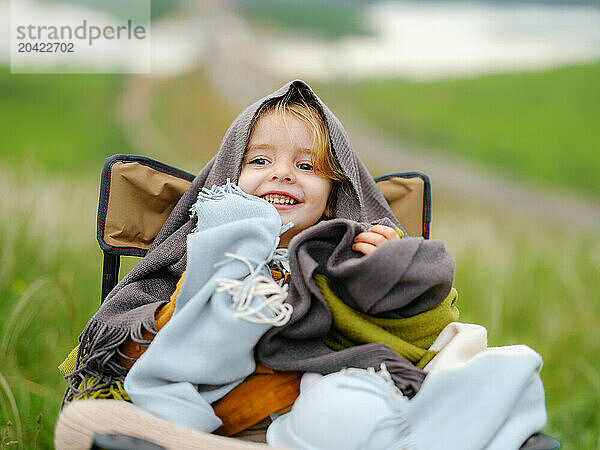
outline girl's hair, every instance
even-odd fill
[[[342,184],[347,183],[348,180],[334,154],[326,122],[318,105],[311,95],[294,86],[288,92],[285,96],[273,99],[263,103],[253,118],[250,129],[250,137],[255,125],[261,118],[270,113],[280,114],[285,124],[287,112],[306,124],[313,135],[311,159],[315,173],[333,181],[333,186],[328,200],[326,214],[331,217],[337,200],[337,194]]]

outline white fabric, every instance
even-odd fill
[[[547,419],[544,400],[544,390],[539,374],[542,364],[541,356],[525,345],[492,349],[481,352],[459,367],[447,368],[429,374],[415,398],[408,400],[389,382],[385,382],[368,371],[357,369],[348,369],[324,377],[302,392],[289,413],[281,416],[272,423],[267,432],[267,442],[272,445],[303,449],[404,449],[429,450],[434,449],[481,450],[518,449],[528,437],[544,428]]]
[[[324,375],[318,373],[310,372],[305,372],[302,376],[300,382],[300,393],[304,392],[321,379],[322,379]]]
[[[428,373],[446,369],[459,367],[467,362],[473,357],[487,348],[487,331],[485,327],[479,325],[456,322],[452,322],[444,328],[430,348],[430,350],[440,352],[425,366],[424,371]]]
[[[390,378],[386,379],[372,371],[350,368],[323,377],[303,392],[294,403],[292,411],[275,419],[268,429],[266,438],[269,445],[302,449],[389,449],[390,444],[404,439],[404,430],[400,427],[383,427],[379,426],[403,417],[402,409],[406,407],[403,395],[394,385]]]
[[[479,353],[460,367],[442,370],[429,374],[419,392],[412,400],[408,419],[412,435],[416,439],[418,449],[432,449],[436,448],[470,450],[485,449],[518,449],[528,437],[544,428],[547,420],[543,385],[539,375],[542,365],[542,358],[528,346],[513,346],[491,349]]]

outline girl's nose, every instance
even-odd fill
[[[289,165],[285,164],[279,165],[274,165],[272,174],[271,175],[271,181],[279,181],[289,183],[295,183],[295,177]]]

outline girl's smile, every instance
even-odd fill
[[[276,209],[280,210],[284,210],[289,209],[296,205],[300,203],[299,200],[288,194],[284,192],[278,191],[274,191],[263,195],[261,197],[273,205]]]

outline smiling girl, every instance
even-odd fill
[[[175,207],[143,260],[116,286],[82,332],[75,370],[65,375],[69,383],[64,403],[82,399],[63,409],[57,428],[56,447],[72,437],[73,426],[88,435],[99,430],[81,419],[88,409],[97,422],[130,415],[137,421],[114,420],[101,431],[147,436],[156,442],[168,442],[167,436],[155,427],[139,425],[148,423],[141,411],[126,402],[83,400],[93,398],[130,399],[122,383],[153,358],[178,381],[164,386],[168,394],[157,404],[160,409],[173,400],[173,392],[183,383],[193,387],[182,399],[189,400],[204,386],[218,386],[218,394],[204,399],[205,415],[224,425],[201,430],[254,440],[252,436],[238,434],[254,425],[262,443],[272,414],[289,409],[298,396],[301,373],[331,374],[346,367],[367,368],[386,364],[397,387],[408,396],[416,394],[426,375],[415,363],[429,356],[427,349],[444,326],[457,318],[450,296],[454,266],[441,241],[408,238],[360,158],[356,155],[339,120],[304,82],[296,79],[244,110],[230,126],[215,157],[201,171]],[[240,190],[248,209],[243,211],[222,205],[203,218],[208,222],[223,221],[236,214],[251,227],[257,224],[250,219],[257,209],[269,212],[283,232],[267,254],[281,258],[260,269],[278,285],[276,297],[290,307],[286,321],[270,329],[254,344],[237,328],[212,327],[210,336],[236,341],[233,347],[207,346],[204,336],[192,342],[190,335],[197,332],[199,316],[191,316],[181,297],[206,274],[228,267],[228,260],[251,236],[246,227],[230,234],[229,248],[217,233],[196,250],[202,251],[223,241],[223,246],[197,259],[202,269],[193,273],[189,264],[195,253],[185,244],[209,225],[189,215],[198,201],[227,189]],[[381,342],[380,331],[394,341],[404,339],[395,328],[389,333],[380,326],[436,309],[445,314],[426,331],[430,334],[410,347],[411,355],[392,349],[392,341]],[[329,305],[337,299],[324,278],[317,287],[318,275],[326,277],[345,294],[343,300],[367,321],[374,320],[367,328],[378,332],[358,339],[335,330]],[[233,354],[242,346],[250,346],[251,369],[223,384],[238,360]],[[208,369],[219,375],[218,382],[213,379],[204,384],[181,376],[181,366],[195,363],[193,376]],[[205,283],[196,288],[214,296],[231,289],[215,278],[221,289]],[[176,336],[180,339],[166,352],[160,353],[158,344]],[[190,416],[183,407],[173,407],[172,412],[186,424]],[[184,349],[184,355],[171,365],[161,361]],[[202,304],[218,307],[227,303],[209,300]],[[250,253],[243,258],[248,264],[259,256]],[[208,261],[216,255],[227,263]],[[176,328],[183,320],[190,328]],[[197,360],[201,352],[209,359]]]
[[[285,96],[263,104],[254,117],[238,181],[239,187],[247,193],[263,198],[273,204],[281,216],[283,225],[291,222],[295,225],[281,236],[280,247],[287,248],[293,237],[321,220],[335,218],[334,211],[339,189],[349,188],[349,181],[336,159],[331,144],[328,128],[314,100],[305,96],[302,90],[292,88]],[[353,245],[354,250],[367,254],[386,241],[399,239],[398,233],[389,226],[377,225],[357,235]]]

